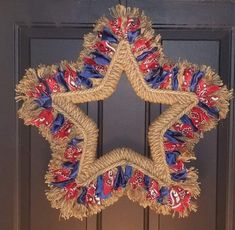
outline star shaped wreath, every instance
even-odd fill
[[[206,66],[198,66],[187,62],[171,63],[163,54],[160,41],[160,36],[155,36],[149,19],[138,9],[126,8],[122,5],[118,5],[111,10],[113,20],[103,17],[98,20],[93,32],[84,37],[84,48],[78,60],[72,63],[63,60],[59,65],[45,66],[40,66],[36,69],[29,69],[16,88],[17,100],[24,100],[18,115],[24,119],[26,125],[34,125],[49,142],[53,153],[46,176],[46,182],[49,188],[46,194],[54,208],[60,209],[62,217],[67,218],[73,216],[80,219],[98,212],[115,202],[120,197],[125,194],[132,200],[145,207],[149,207],[158,213],[171,214],[179,213],[179,216],[187,216],[190,211],[196,211],[196,205],[193,200],[197,198],[200,192],[197,180],[197,171],[193,168],[186,168],[185,163],[195,158],[192,152],[194,144],[197,143],[203,132],[207,131],[214,127],[220,118],[225,118],[228,108],[231,94],[222,83],[218,75]],[[125,72],[136,94],[145,101],[170,105],[169,109],[151,123],[148,134],[151,156],[147,158],[128,148],[121,148],[115,149],[97,159],[96,154],[98,135],[98,130],[96,125],[77,105],[81,103],[106,99],[114,92],[123,71]]]

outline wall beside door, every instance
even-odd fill
[[[35,128],[26,127],[16,116],[17,107],[14,100],[14,88],[27,67],[41,64],[52,64],[64,59],[73,60],[77,57],[82,47],[83,35],[91,31],[93,22],[104,14],[108,15],[108,8],[120,2],[112,0],[46,1],[0,1],[0,23],[1,33],[0,40],[1,92],[1,106],[0,121],[1,127],[0,178],[2,182],[0,193],[0,229],[7,230],[71,229],[92,230],[126,229],[131,230],[158,230],[175,229],[230,230],[234,229],[234,187],[235,163],[233,137],[234,132],[233,103],[227,120],[222,121],[216,129],[205,135],[195,149],[198,160],[191,164],[199,169],[199,177],[201,182],[202,194],[198,200],[199,208],[198,213],[192,215],[186,219],[179,219],[157,215],[148,209],[144,209],[124,198],[98,215],[88,218],[82,222],[74,219],[66,221],[59,219],[59,210],[52,209],[44,194],[46,187],[44,183],[44,176],[51,154],[48,143],[40,136]],[[225,83],[230,87],[234,87],[234,12],[235,4],[231,1],[148,1],[133,0],[120,3],[130,6],[140,7],[152,19],[154,30],[162,35],[162,43],[166,54],[175,60],[186,59],[194,63],[210,65],[218,72]],[[160,105],[145,103],[136,96],[124,74],[116,91],[109,99],[102,102],[92,103],[82,105],[82,109],[97,122],[100,131],[100,135],[97,155],[119,146],[128,146],[149,157],[146,134],[149,122],[161,114],[165,107]]]

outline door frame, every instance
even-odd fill
[[[216,229],[221,230],[226,226],[225,230],[232,230],[234,223],[234,207],[235,182],[234,184],[235,172],[234,131],[234,103],[232,101],[229,115],[227,119],[219,123],[218,128],[218,140],[217,169],[216,182]],[[162,35],[162,40],[187,40],[191,41],[195,40],[218,41],[220,50],[219,63],[219,73],[222,77],[226,85],[230,88],[234,88],[234,65],[232,65],[234,58],[234,46],[233,42],[234,32],[232,27],[196,27],[192,29],[189,25],[185,26],[173,25],[163,25],[153,24],[153,28]],[[15,82],[18,82],[23,75],[26,68],[30,67],[30,43],[31,39],[82,39],[84,35],[92,30],[92,24],[88,23],[81,23],[83,24],[63,25],[59,27],[49,24],[32,24],[30,27],[23,24],[15,24]],[[18,165],[17,169],[18,171],[16,211],[19,225],[18,230],[30,230],[30,160],[30,128],[24,126],[21,120],[16,119],[17,129],[17,141]],[[103,104],[99,101],[98,108],[98,126],[102,128],[102,110]],[[97,230],[101,230],[102,220],[102,215],[97,215]],[[102,153],[102,133],[98,145],[98,154]],[[147,210],[144,213],[144,224],[148,222],[149,214]],[[150,109],[149,103],[146,103],[146,117],[149,117]],[[143,229],[148,230],[148,225],[146,224]],[[149,154],[146,146],[146,156]]]

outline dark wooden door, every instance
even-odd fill
[[[0,120],[1,128],[0,177],[1,181],[0,200],[0,229],[5,230],[60,230],[64,229],[77,230],[118,230],[122,229],[135,230],[230,230],[234,229],[234,191],[235,165],[233,133],[234,129],[233,112],[233,105],[227,120],[221,122],[217,129],[205,135],[196,148],[197,161],[192,163],[199,169],[202,193],[198,201],[199,211],[186,219],[180,219],[160,216],[147,209],[144,209],[124,198],[98,215],[88,218],[82,222],[74,219],[66,221],[59,219],[59,212],[51,207],[44,194],[46,187],[44,183],[44,176],[51,154],[48,144],[38,133],[35,128],[27,128],[17,119],[16,114],[17,107],[14,101],[14,88],[27,67],[41,64],[52,64],[64,59],[72,60],[76,58],[81,50],[84,34],[90,32],[96,19],[104,14],[108,14],[108,8],[119,3],[142,8],[151,18],[156,31],[162,35],[162,40],[165,53],[173,59],[187,59],[192,62],[209,65],[219,72],[223,80],[230,88],[234,86],[234,3],[229,1],[142,1],[86,0],[56,1],[51,0],[31,1],[10,1],[0,1],[0,33],[1,107]],[[165,108],[160,105],[154,105],[141,101],[135,94],[126,78],[124,73],[117,90],[109,99],[102,102],[85,104],[81,107],[96,121],[100,130],[99,153],[108,151],[119,146],[127,146],[148,156],[148,148],[146,138],[146,131],[151,120],[162,112]]]

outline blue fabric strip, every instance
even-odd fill
[[[207,111],[208,114],[216,118],[217,119],[219,119],[219,110],[215,107],[210,107],[203,103],[204,102],[199,102],[198,105],[200,107]]]
[[[141,55],[137,56],[136,60],[139,61],[137,62],[144,60],[149,54],[153,54],[156,50],[157,52],[157,48],[155,47],[153,47],[153,48],[149,50],[142,53]]]
[[[85,204],[86,200],[87,188],[86,187],[82,187],[82,191],[77,200],[77,203],[81,204]]]
[[[178,138],[183,136],[180,132],[169,130],[167,130],[164,135],[164,137],[168,139],[170,142],[175,143],[181,143],[185,142],[180,139]]]
[[[97,183],[96,194],[99,198],[101,196],[99,195],[103,193],[103,176],[101,175],[100,174],[97,178]]]
[[[174,67],[173,69],[172,84],[172,88],[173,90],[177,90],[178,88],[178,81],[177,77],[178,73],[178,67]]]
[[[74,178],[74,180],[77,176],[79,168],[79,162],[78,162],[74,163],[74,164],[72,168],[71,173],[69,177],[72,178]]]
[[[93,84],[93,82],[89,79],[79,75],[76,82],[80,84],[78,85],[82,85],[86,87],[87,88],[92,88]]]
[[[63,86],[67,92],[70,91],[69,87],[68,87],[66,82],[64,78],[64,72],[63,72],[59,70],[58,69],[57,75],[56,73],[55,79],[57,82],[59,84]]]
[[[127,183],[131,176],[132,176],[132,170],[133,172],[132,167],[133,166],[127,165],[126,164],[124,175],[126,183]]]
[[[126,186],[126,182],[123,171],[121,166],[118,166],[117,169],[118,169],[114,182],[114,186],[113,186],[116,191],[119,187],[124,187]]]
[[[52,104],[52,101],[51,96],[49,96],[43,93],[40,97],[34,100],[38,105],[40,107],[47,108],[51,108]]]
[[[151,84],[152,86],[152,88],[158,88],[159,86],[165,79],[169,74],[169,72],[163,71],[162,67],[159,67],[153,70],[146,76],[145,77],[145,81]]]
[[[110,197],[111,195],[111,193],[110,193],[106,195],[104,195],[103,190],[103,175],[101,175],[97,177],[97,183],[96,194],[99,198],[104,199],[106,199]]]
[[[93,56],[93,60],[97,63],[95,64],[101,65],[103,66],[108,65],[110,64],[111,58],[96,51],[95,51],[91,53]]]
[[[79,168],[79,162],[77,161],[73,163],[68,161],[66,163],[65,161],[62,165],[63,167],[71,169],[71,174],[70,172],[69,178],[71,179],[73,178],[74,180],[77,176]]]
[[[163,68],[162,67],[158,67],[154,69],[150,72],[150,73],[145,76],[146,83],[147,82],[153,84],[153,82],[154,82],[156,78],[160,78],[163,72]]]
[[[158,202],[162,204],[164,203],[164,199],[167,195],[168,197],[169,191],[170,190],[166,187],[161,187],[160,191],[159,189],[160,195],[157,199]]]
[[[70,142],[69,141],[68,145],[73,146],[75,146],[79,143],[83,141],[83,139],[79,138],[72,138]]]
[[[144,179],[145,189],[148,190],[150,186],[150,177],[148,175],[144,175]]]
[[[63,114],[59,113],[58,113],[55,119],[52,124],[51,131],[54,135],[63,125],[65,120]]]
[[[171,175],[172,180],[177,181],[179,181],[184,180],[182,181],[186,180],[187,175],[187,171],[188,170],[184,169],[183,170],[179,172],[173,173]]]
[[[187,124],[191,126],[194,132],[197,132],[198,130],[198,129],[193,123],[191,119],[185,114],[186,115],[183,115],[180,119],[183,124]]]
[[[103,78],[103,75],[101,74],[90,65],[86,65],[88,64],[84,65],[83,69],[79,74],[79,76],[82,76],[84,78]]]
[[[193,92],[196,90],[197,85],[200,80],[204,75],[204,72],[200,71],[197,71],[197,72],[193,74],[190,84],[190,91]]]
[[[168,165],[174,165],[176,162],[178,155],[179,157],[179,152],[175,151],[173,152],[166,152],[166,161]]]
[[[111,43],[118,43],[118,39],[113,35],[109,29],[110,28],[104,27],[102,32],[101,35],[101,40],[105,40],[110,42]]]
[[[127,34],[127,38],[129,42],[129,43],[133,43],[135,40],[140,34],[141,33],[141,29],[139,29],[137,30],[132,32],[128,32]]]
[[[74,167],[74,163],[69,161],[67,161],[63,163],[62,166],[66,168],[72,169]],[[77,162],[76,161],[76,163],[77,163]]]

